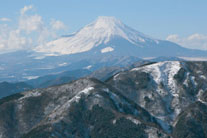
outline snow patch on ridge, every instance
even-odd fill
[[[92,65],[90,65],[83,68],[84,69],[88,69],[88,70],[92,68]]]
[[[71,103],[75,102],[79,102],[80,99],[82,94],[88,95],[90,94],[90,90],[91,91],[95,88],[93,87],[89,87],[87,88],[86,88],[83,90],[79,92],[72,98],[62,105],[58,106],[54,109],[53,114],[52,112],[49,116],[50,119],[48,120],[53,120],[58,116],[62,115],[65,110],[70,107]]]
[[[37,91],[28,91],[30,92],[25,92],[24,95],[24,97],[22,97],[19,99],[20,101],[26,98],[30,97],[34,97],[41,96],[41,93]]]
[[[65,62],[64,63],[58,64],[58,66],[63,67],[63,66],[67,66],[69,64]]]
[[[180,70],[181,66],[179,61],[164,61],[166,62],[161,62],[149,65],[139,68],[135,68],[130,71],[134,71],[141,70],[143,71],[151,74],[155,82],[159,85],[162,81],[166,87],[167,85],[169,90],[173,96],[178,96],[176,92],[176,83],[174,79],[174,77],[178,72]]]
[[[26,77],[22,77],[28,80],[36,79],[40,77],[38,76],[24,76]]]
[[[201,99],[204,92],[203,90],[200,90],[197,95],[196,98],[197,96],[197,100],[204,104],[207,104],[207,102],[205,102],[202,100]]]
[[[178,61],[164,61],[166,62],[161,62],[148,65],[145,66],[132,69],[131,71],[138,71],[145,72],[149,74],[150,74],[156,85],[156,93],[161,96],[164,103],[169,116],[161,115],[163,114],[157,115],[156,115],[152,113],[154,115],[159,119],[159,122],[163,129],[167,130],[165,131],[170,131],[170,129],[169,125],[171,121],[175,119],[175,118],[180,112],[181,111],[179,106],[177,105],[179,101],[178,99],[179,97],[179,91],[177,88],[176,79],[175,81],[174,77],[178,72],[181,68],[181,63]],[[174,112],[171,111],[172,106],[174,108]],[[167,122],[169,123],[162,123],[164,122],[168,121]]]
[[[112,92],[107,88],[103,89],[105,92],[109,94],[109,96],[111,99],[115,104],[117,108],[120,112],[124,112],[124,110],[122,106],[119,105],[126,105],[132,112],[133,110],[133,114],[136,116],[138,116],[139,113],[138,110],[131,106],[131,104],[129,103],[124,99],[120,97],[116,94]]]
[[[102,48],[101,53],[105,53],[114,51],[115,50],[111,47],[107,47],[103,49]]]
[[[136,119],[135,119],[130,116],[128,116],[127,119],[131,121],[135,124],[137,125],[142,123],[138,120]]]

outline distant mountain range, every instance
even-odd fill
[[[58,39],[50,42],[46,44],[37,46],[36,48],[28,51],[18,51],[10,53],[2,54],[0,56],[0,82],[7,81],[11,82],[15,82],[24,81],[37,78],[42,76],[61,73],[61,72],[82,69],[87,69],[90,71],[94,71],[103,67],[116,66],[122,67],[133,63],[147,57],[207,57],[207,51],[196,50],[188,49],[182,47],[177,44],[168,41],[155,39],[137,31],[126,25],[119,20],[113,17],[99,17],[97,20],[84,27],[75,33],[71,35],[65,36]]]
[[[17,82],[0,82],[0,98],[13,94],[27,90],[38,88],[46,88],[50,86],[58,85],[70,82],[86,76],[91,78],[95,78],[99,80],[104,81],[106,80],[117,73],[121,71],[127,70],[132,68],[141,66],[161,61],[182,61],[184,60],[178,58],[172,57],[160,57],[155,59],[147,60],[141,60],[130,64],[133,60],[127,61],[128,57],[121,61],[122,65],[120,67],[120,63],[109,66],[103,67],[99,69],[94,69],[94,71],[90,70],[87,66],[87,68],[72,70],[66,71],[59,73],[47,75],[36,78],[29,80]],[[128,63],[128,64],[125,63],[129,62]],[[6,83],[6,88],[5,86]]]
[[[0,136],[4,138],[10,138],[14,137],[21,138],[60,138],[64,137],[95,138],[169,138],[207,138],[207,80],[207,62],[171,61],[164,61],[162,62],[154,62],[143,64],[135,63],[126,69],[116,73],[104,81],[100,81],[96,79],[85,77],[66,84],[51,87],[42,89],[37,89],[13,95],[0,99]]]
[[[0,85],[0,98],[8,96],[16,93],[30,90],[34,88],[35,87],[33,87],[30,85],[26,83],[22,82],[15,83],[1,82]]]

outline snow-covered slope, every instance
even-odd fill
[[[42,45],[36,48],[35,50],[39,52],[51,53],[64,54],[72,54],[84,52],[91,50],[93,48],[98,46],[102,44],[106,44],[115,37],[120,37],[126,40],[135,45],[139,46],[141,46],[136,43],[144,43],[147,41],[156,42],[154,43],[159,43],[159,41],[154,39],[151,39],[147,37],[143,34],[131,28],[124,24],[119,20],[113,17],[108,17],[102,16],[104,17],[99,17],[97,20],[83,28],[79,31],[69,37],[63,37],[54,41],[52,41],[46,44],[47,45]]]
[[[169,61],[154,63],[131,69],[131,70],[119,73],[109,80],[108,79],[108,84],[112,85],[118,89],[127,97],[131,99],[145,109],[155,116],[159,119],[158,121],[165,131],[170,131],[171,127],[177,123],[176,120],[181,112],[191,104],[199,101],[204,104],[207,104],[206,100],[205,95],[207,91],[207,80],[206,78],[207,74],[206,69],[207,65],[206,62],[202,62]]]
[[[57,138],[71,138],[75,137],[86,138],[95,138],[99,137],[104,138],[108,137],[131,138],[147,138],[153,135],[158,138],[161,133],[163,138],[167,138],[168,135],[160,129],[159,125],[154,117],[152,116],[145,110],[138,105],[128,100],[115,89],[100,81],[93,79],[84,78],[68,84],[52,87],[45,89],[39,89],[17,94],[6,98],[2,100],[0,98],[0,137],[3,138],[48,138],[52,137]]]
[[[147,66],[141,67],[143,68],[136,68],[131,70],[134,71],[144,71],[142,72],[150,73],[153,78],[153,79],[156,83],[157,84],[163,83],[163,85],[167,86],[168,90],[173,94],[171,95],[177,96],[176,91],[176,81],[174,80],[174,76],[177,74],[181,67],[181,65],[179,61],[164,61],[166,62],[161,62],[157,63]]]

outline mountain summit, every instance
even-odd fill
[[[145,42],[146,37],[145,36],[145,35],[131,28],[123,23],[119,20],[114,17],[100,16],[102,17],[98,17],[98,19],[94,22],[90,24],[87,26],[82,30],[80,31],[87,30],[88,28],[89,33],[94,33],[89,31],[90,30],[95,32],[97,36],[97,38],[101,38],[105,39],[104,43],[106,43],[110,41],[113,37],[118,36],[123,38],[133,43],[134,43],[138,42],[136,41]],[[81,32],[84,34],[85,34],[85,32]]]

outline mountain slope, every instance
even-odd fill
[[[173,131],[173,136],[177,138],[185,137],[194,138],[203,138],[207,137],[207,130],[206,132],[207,126],[207,106],[204,104],[200,102],[196,102],[187,107],[186,110],[179,115],[176,121],[178,121],[177,122]]]
[[[200,102],[205,105],[207,104],[206,99],[204,98],[207,92],[207,80],[206,78],[207,74],[206,70],[207,62],[191,62],[169,61],[165,61],[167,62],[162,62],[150,64],[145,66],[132,69],[130,71],[122,72],[116,75],[106,82],[119,90],[123,95],[132,100],[151,113],[151,114],[160,119],[161,123],[163,120],[162,126],[166,131],[170,132],[172,131],[172,127],[176,125],[176,121],[175,121],[179,114],[192,104],[196,102]]]
[[[166,137],[181,138],[203,138],[207,137],[206,131],[207,127],[206,115],[207,103],[207,62],[166,61],[164,62],[150,63],[121,72],[112,77],[105,82],[90,78],[84,78],[62,85],[20,93],[0,99],[0,136],[6,138],[21,137],[30,138],[71,137],[90,138],[105,137],[110,138],[117,137],[124,138],[129,137],[168,138]]]
[[[34,138],[57,137],[89,137],[93,138],[102,137],[118,137],[122,138],[127,137],[133,137],[137,138],[144,137],[148,137],[151,135],[159,135],[164,137],[168,137],[166,133],[160,130],[160,126],[156,119],[145,110],[138,105],[122,96],[117,90],[95,79],[82,79],[60,86],[52,87],[45,89],[31,91],[17,94],[0,100],[0,136],[5,138],[16,137]]]

